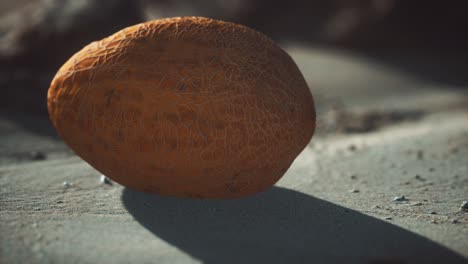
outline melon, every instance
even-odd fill
[[[315,128],[315,110],[312,94],[298,67],[286,52],[265,35],[247,27],[232,23],[200,17],[177,17],[146,22],[126,28],[104,39],[91,43],[75,54],[57,71],[48,91],[48,109],[50,118],[59,135],[74,152],[98,171],[130,189],[170,196],[220,199],[241,197],[267,190],[279,180],[311,139]]]

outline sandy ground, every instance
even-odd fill
[[[215,201],[168,198],[136,192],[116,184],[108,185],[99,183],[100,174],[76,156],[59,140],[47,119],[16,113],[1,113],[0,118],[0,263],[468,263],[468,212],[461,211],[461,204],[468,199],[468,90],[428,81],[350,54],[290,45],[288,50],[300,67],[311,87],[318,107],[319,121],[317,134],[277,185],[267,192],[243,199]],[[405,196],[401,201],[393,201],[396,196]]]

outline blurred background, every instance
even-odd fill
[[[202,16],[241,23],[267,34],[282,45],[291,44],[345,52],[397,70],[418,79],[444,84],[444,87],[461,88],[468,83],[467,65],[468,51],[468,19],[466,15],[467,1],[448,1],[358,0],[290,0],[286,1],[274,0],[80,0],[0,0],[0,87],[2,91],[0,106],[4,113],[12,111],[46,115],[46,95],[49,84],[58,68],[72,55],[89,42],[105,37],[122,28],[144,21],[166,17],[191,15]]]

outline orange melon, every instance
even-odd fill
[[[172,196],[204,198],[232,198],[245,196],[266,190],[281,178],[312,137],[315,126],[315,112],[313,98],[307,84],[298,68],[289,55],[265,35],[241,25],[199,17],[179,17],[152,21],[125,28],[109,37],[88,45],[74,55],[59,69],[48,90],[48,109],[51,120],[59,134],[75,153],[96,169],[113,180],[132,189]]]

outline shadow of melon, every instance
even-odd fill
[[[452,251],[426,238],[386,222],[300,192],[273,186],[269,191],[245,198],[229,200],[200,200],[165,197],[137,192],[127,189],[123,191],[122,200],[125,207],[141,225],[158,237],[204,263],[390,263],[466,263],[466,259]]]

